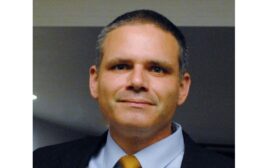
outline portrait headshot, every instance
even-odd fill
[[[139,3],[120,0],[117,4],[113,0],[108,3],[100,1],[88,2],[81,1],[79,5],[74,2],[52,3],[39,0],[34,3],[33,60],[33,168],[184,168],[235,168],[235,72],[234,1],[225,1],[221,4],[215,1],[198,3],[190,1],[180,1],[170,2],[162,1],[158,3],[151,1]]]

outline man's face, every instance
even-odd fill
[[[119,27],[109,33],[106,38],[103,45],[103,58],[99,70],[93,65],[90,70],[90,86],[93,97],[97,99],[101,110],[104,116],[107,120],[111,128],[132,130],[147,131],[160,131],[166,127],[170,127],[171,121],[177,106],[183,103],[188,93],[190,83],[190,79],[188,74],[183,75],[181,81],[179,77],[179,65],[178,60],[179,46],[176,40],[170,33],[166,32],[152,24],[131,24]]]

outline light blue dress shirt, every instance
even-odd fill
[[[161,168],[180,168],[181,164],[184,154],[184,141],[181,127],[178,123],[173,123],[174,128],[176,128],[175,132],[169,136],[145,148],[134,154],[141,164],[142,168],[152,168],[156,167]],[[112,138],[109,131],[108,134],[106,144],[102,148],[97,156],[91,158],[89,162],[88,168],[113,168],[119,159],[126,154],[115,142]]]

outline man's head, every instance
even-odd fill
[[[149,23],[153,24],[163,30],[171,33],[176,39],[178,43],[180,48],[178,57],[179,59],[179,65],[180,71],[182,74],[187,71],[188,62],[187,57],[188,57],[186,44],[185,39],[183,35],[179,29],[169,20],[164,16],[156,12],[149,10],[138,10],[130,12],[129,12],[122,15],[118,17],[105,27],[103,28],[98,37],[96,51],[97,49],[96,56],[97,56],[96,61],[96,65],[99,67],[101,63],[102,57],[104,54],[104,41],[109,32],[121,26],[125,25],[141,23],[146,24],[144,23]]]
[[[90,87],[92,96],[98,100],[101,111],[108,122],[110,126],[111,133],[118,134],[125,136],[138,136],[160,138],[168,135],[171,130],[171,121],[177,106],[182,104],[185,100],[188,94],[190,83],[190,77],[187,72],[183,73],[180,71],[179,56],[182,51],[185,51],[182,46],[184,41],[179,41],[172,32],[167,30],[173,29],[170,21],[166,29],[152,21],[152,16],[144,20],[130,20],[113,28],[106,32],[101,34],[99,42],[101,58],[99,67],[93,66],[90,69]],[[140,11],[140,14],[148,13],[161,20],[168,22],[168,20],[152,11]],[[117,18],[113,23],[121,20],[130,17],[126,14]],[[134,14],[138,15],[139,11],[135,11]],[[182,68],[185,68],[185,64]]]

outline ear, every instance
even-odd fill
[[[97,69],[95,65],[92,65],[89,70],[89,84],[90,92],[93,98],[94,97],[96,100],[98,97],[98,74]]]
[[[191,79],[190,74],[186,72],[186,73],[183,74],[180,82],[179,94],[178,101],[178,105],[182,105],[185,101],[188,95],[190,86],[191,84]]]

